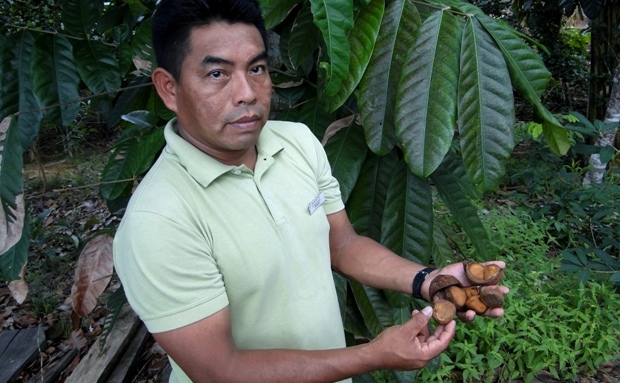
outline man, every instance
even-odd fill
[[[396,255],[375,242],[354,232],[344,209],[337,182],[332,176],[323,148],[305,126],[295,123],[267,121],[270,107],[271,83],[267,69],[266,32],[255,0],[161,0],[153,20],[153,41],[159,67],[151,75],[164,104],[178,115],[165,127],[166,149],[135,192],[115,239],[115,264],[130,303],[170,357],[173,368],[172,382],[334,382],[377,369],[419,369],[446,349],[456,330],[454,321],[430,333],[427,325],[432,309],[416,312],[408,323],[390,328],[368,344],[346,348],[332,273],[332,269],[364,284],[409,294],[415,293],[429,300],[429,283],[436,274],[452,274],[466,283],[460,263],[433,272]],[[485,313],[493,317],[504,315],[501,308]],[[475,313],[467,312],[462,319],[472,321]]]

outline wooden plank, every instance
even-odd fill
[[[35,359],[40,349],[46,347],[42,344],[46,341],[45,332],[45,328],[41,327],[34,327],[25,329],[0,332],[0,382],[4,383],[13,379],[21,372],[23,368]]]
[[[113,370],[117,362],[130,342],[140,322],[137,316],[127,304],[126,307],[119,317],[112,331],[109,335],[103,352],[100,352],[101,337],[93,344],[86,355],[65,382],[68,383],[81,383],[85,382],[94,383],[104,383]]]
[[[60,360],[56,361],[54,365],[38,373],[31,378],[27,383],[51,383],[58,382],[60,375],[66,370],[70,363],[74,360],[78,353],[76,349],[71,349],[65,353]]]
[[[129,381],[130,383],[133,379],[128,375],[131,369],[134,368],[139,357],[139,354],[143,351],[149,337],[149,333],[144,324],[142,323],[139,327],[130,344],[127,348],[119,362],[107,379],[107,382],[112,383],[116,383]]]

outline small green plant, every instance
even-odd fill
[[[492,382],[519,379],[529,382],[542,370],[547,370],[558,379],[563,380],[584,372],[593,373],[600,364],[619,355],[620,349],[617,340],[620,335],[620,319],[616,314],[620,297],[608,283],[592,281],[586,285],[574,282],[568,275],[558,272],[560,260],[549,256],[549,244],[553,244],[544,222],[534,222],[526,212],[501,206],[493,209],[486,215],[485,222],[490,229],[493,242],[509,266],[505,272],[504,284],[510,287],[511,291],[506,300],[504,317],[494,320],[479,318],[470,324],[458,324],[455,338],[448,350],[439,358],[439,368],[435,370],[427,369],[420,372],[419,381],[429,382],[472,381]]]
[[[592,140],[596,140],[602,134],[609,132],[618,127],[618,123],[614,122],[606,123],[600,120],[590,121],[580,113],[573,111],[567,120],[568,123],[566,127],[569,129],[574,153],[581,155],[599,154],[601,158],[601,162],[606,163],[610,162],[618,150],[611,145],[601,146],[592,145],[588,142],[588,138]]]
[[[592,278],[607,278],[620,287],[620,223],[620,201],[617,197],[620,193],[620,183],[612,168],[606,183],[583,185],[582,179],[587,170],[583,161],[584,156],[595,153],[599,154],[602,162],[609,162],[615,157],[616,149],[611,145],[600,147],[592,145],[589,141],[614,128],[618,124],[606,124],[599,120],[591,122],[577,111],[570,114],[557,117],[567,122],[570,133],[571,148],[568,155],[562,158],[551,155],[536,138],[540,125],[535,123],[522,123],[517,127],[522,144],[528,145],[528,157],[513,159],[507,169],[507,185],[516,191],[509,198],[514,201],[519,201],[530,208],[529,213],[533,219],[545,223],[563,258],[561,271],[576,272],[577,279],[584,283]]]

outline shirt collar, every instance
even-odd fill
[[[206,188],[217,178],[237,167],[237,166],[223,164],[207,154],[203,152],[188,142],[179,135],[176,126],[177,121],[174,117],[167,124],[164,130],[164,136],[167,144],[165,149],[165,152],[177,157],[179,162],[196,181]],[[263,128],[259,137],[257,144],[259,156],[273,157],[283,149],[282,144],[277,136],[272,132],[268,121]]]

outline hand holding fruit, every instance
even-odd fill
[[[507,287],[497,285],[502,279],[505,262],[472,263],[467,261],[459,264],[450,265],[440,270],[431,278],[427,288],[429,301],[433,303],[434,308],[433,317],[438,324],[448,324],[456,314],[464,321],[468,322],[474,319],[476,314],[492,317],[498,317],[503,315],[504,295],[510,291]]]

